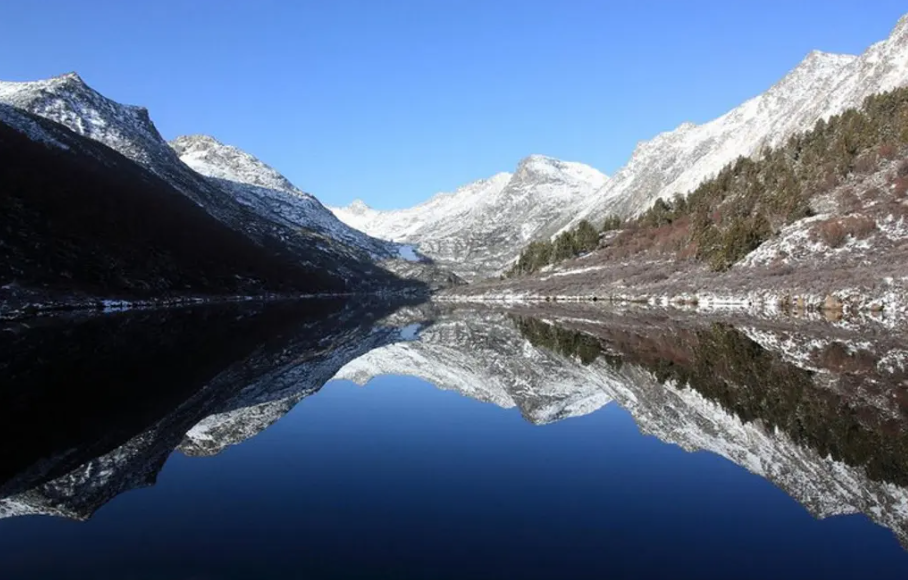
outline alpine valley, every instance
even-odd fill
[[[408,243],[474,284],[442,293],[449,298],[486,299],[592,298],[695,303],[783,304],[843,308],[904,310],[907,304],[904,246],[908,238],[904,176],[908,174],[908,128],[905,123],[908,76],[908,15],[899,21],[888,37],[857,56],[813,52],[770,89],[702,126],[687,123],[638,145],[628,163],[610,178],[587,166],[534,155],[524,159],[513,173],[501,173],[404,210],[376,211],[359,202],[332,210],[341,220],[376,237]]]
[[[375,210],[362,201],[331,209],[251,153],[206,134],[160,135],[148,110],[103,96],[75,73],[0,87],[0,578],[604,578],[908,578],[908,20],[905,15],[885,39],[856,56],[812,52],[768,90],[706,124],[685,124],[638,145],[626,165],[610,176],[582,163],[532,153],[503,171],[405,209]],[[354,45],[345,25],[372,6],[362,2],[344,18],[343,54]],[[383,41],[408,43],[369,21]],[[243,21],[242,34],[259,34]]]

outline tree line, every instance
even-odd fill
[[[609,231],[621,228],[622,220],[617,216],[610,216],[604,220],[602,227],[598,229],[586,220],[582,220],[573,228],[562,232],[550,240],[533,241],[522,251],[517,261],[506,273],[507,278],[536,272],[547,266],[591,252],[599,247],[600,234]]]
[[[898,158],[908,143],[908,87],[867,97],[862,106],[817,122],[812,130],[792,136],[784,145],[776,148],[766,147],[754,158],[741,157],[725,166],[715,177],[704,182],[686,196],[678,194],[669,199],[657,199],[646,212],[623,223],[617,215],[608,217],[600,230],[622,229],[614,245],[630,244],[643,238],[655,239],[654,230],[683,228],[684,248],[675,248],[719,271],[726,270],[777,233],[783,226],[813,214],[811,200],[832,190],[851,174],[876,172],[882,162]],[[526,274],[598,247],[590,232],[595,230],[591,224],[582,222],[574,230],[564,232],[551,241],[533,242],[524,251],[508,275]],[[908,164],[908,160],[897,169],[902,188],[894,187],[893,192],[908,189]],[[578,244],[578,235],[583,238],[584,244]],[[638,243],[635,247],[646,248],[646,244]]]

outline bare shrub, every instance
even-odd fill
[[[875,220],[868,216],[864,215],[855,215],[842,218],[840,221],[846,233],[856,239],[863,239],[869,236],[877,230],[877,225]]]
[[[868,174],[873,172],[879,167],[879,160],[877,154],[873,152],[868,152],[863,154],[854,161],[854,171],[860,174]]]
[[[897,172],[898,177],[908,177],[908,158],[899,163],[898,167]]]
[[[890,214],[896,219],[904,218],[908,218],[908,207],[902,202],[893,200],[885,206],[885,211]]]
[[[883,158],[888,160],[892,160],[896,158],[898,154],[898,148],[894,144],[890,143],[884,143],[878,148],[878,152],[879,156]]]
[[[875,186],[871,186],[864,192],[863,197],[865,205],[870,202],[880,201],[883,197],[883,193],[879,188]]]
[[[821,241],[831,248],[838,248],[844,245],[849,237],[856,239],[865,239],[878,229],[874,219],[865,215],[853,215],[841,218],[831,218],[817,224],[811,231],[811,239]]]
[[[892,192],[893,196],[899,199],[904,198],[908,192],[908,177],[900,176],[895,179],[892,184]]]
[[[827,170],[823,176],[818,181],[816,185],[816,194],[821,195],[829,192],[839,184],[840,178],[834,170]]]
[[[677,259],[682,260],[693,260],[697,256],[698,250],[698,245],[696,241],[690,240],[678,251]]]
[[[662,254],[675,254],[679,252],[688,244],[690,237],[689,226],[689,218],[685,217],[676,221],[669,225],[658,228],[654,231],[653,245],[655,250]]]
[[[865,373],[874,372],[876,368],[877,358],[871,353],[864,350],[859,350],[853,353],[849,351],[847,347],[839,342],[834,342],[830,344],[819,353],[819,364],[824,367],[838,373]]]
[[[842,246],[847,239],[847,233],[841,222],[837,219],[832,219],[819,223],[816,227],[816,232],[820,239],[830,248],[838,248]]]

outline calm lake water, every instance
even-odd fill
[[[881,339],[860,354],[849,351],[847,338],[814,348],[818,361],[793,364],[792,329],[778,333],[778,352],[771,331],[707,324],[685,328],[676,319],[621,317],[594,321],[571,314],[565,321],[495,312],[330,303],[123,315],[7,329],[3,340],[0,510],[0,578],[662,578],[908,578],[908,489],[901,450],[902,402],[879,403],[879,393],[895,395],[901,371],[887,362],[894,346]],[[595,324],[609,330],[584,332]]]

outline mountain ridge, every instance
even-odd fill
[[[343,221],[376,237],[411,243],[417,246],[420,251],[469,281],[495,275],[514,258],[512,249],[515,241],[521,245],[538,236],[554,234],[553,219],[566,205],[574,204],[608,181],[609,177],[592,167],[581,163],[564,161],[541,155],[530,155],[521,160],[513,173],[505,172],[472,182],[452,192],[438,193],[425,202],[405,210],[374,210],[362,203],[342,208],[329,208]]]
[[[527,224],[525,229],[507,238],[488,236],[486,243],[500,242],[494,259],[439,244],[433,232],[395,226],[394,214],[414,220],[426,219],[420,215],[428,210],[424,203],[407,209],[387,212],[381,220],[371,222],[355,215],[358,208],[331,208],[338,216],[374,235],[390,239],[402,238],[418,246],[430,257],[460,262],[461,273],[473,280],[500,275],[515,259],[530,239],[543,240],[575,226],[584,219],[598,226],[609,216],[633,217],[645,211],[658,199],[666,199],[678,194],[685,195],[740,156],[753,157],[764,149],[782,144],[792,135],[811,128],[816,122],[861,104],[865,97],[908,84],[908,17],[907,13],[897,23],[887,38],[872,45],[859,55],[838,54],[813,50],[769,88],[711,120],[700,124],[686,122],[638,143],[628,161],[598,188],[583,195],[563,198],[557,210],[549,213],[542,223],[536,223],[502,204],[498,214],[506,219]],[[462,222],[461,230],[447,233],[458,240],[469,240],[472,223]],[[495,216],[495,208],[490,208],[489,217]],[[453,208],[462,214],[468,210]]]

